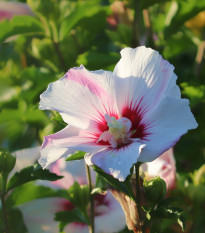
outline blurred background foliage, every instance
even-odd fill
[[[205,161],[205,68],[204,61],[205,39],[205,1],[189,0],[124,0],[120,1],[110,0],[31,0],[23,1],[15,1],[28,4],[24,13],[18,13],[17,6],[9,9],[11,15],[0,18],[0,146],[12,151],[41,144],[44,135],[52,134],[65,126],[57,113],[42,111],[38,109],[39,96],[47,87],[49,83],[62,77],[69,68],[82,64],[89,70],[103,69],[112,70],[120,57],[119,52],[123,47],[136,47],[142,44],[157,50],[175,66],[175,71],[178,77],[177,81],[184,97],[189,99],[191,108],[199,125],[197,129],[182,137],[175,147],[175,154],[178,176],[178,185],[171,195],[178,197],[182,208],[186,209],[187,221],[186,232],[205,233],[205,170],[203,165]],[[181,232],[180,228],[170,221],[163,220],[153,225],[153,232]],[[3,5],[3,1],[0,1],[0,11]],[[156,225],[159,230],[154,230]]]

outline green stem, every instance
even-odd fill
[[[94,228],[95,230],[94,223],[94,197],[91,193],[93,188],[92,183],[90,171],[90,169],[88,165],[86,165],[87,178],[90,192],[90,200],[91,216],[89,230],[90,233],[94,233],[95,232]]]
[[[60,64],[64,72],[68,71],[67,70],[63,56],[60,50],[58,42],[55,42],[53,39],[53,45],[57,54],[57,55],[59,59]]]
[[[139,225],[141,226],[141,233],[144,233],[145,232],[144,227],[143,217],[142,210],[141,205],[142,207],[141,196],[140,186],[141,187],[140,181],[139,168],[141,164],[139,162],[135,164],[136,178],[136,201],[137,209],[139,217],[139,221],[140,221]]]
[[[6,207],[5,194],[6,196],[6,187],[8,175],[4,175],[3,178],[4,176],[3,181],[3,186],[0,196],[1,201],[2,205],[3,216],[4,220],[5,229],[5,233],[9,233],[9,229],[8,218]]]
[[[6,208],[5,195],[1,195],[1,201],[2,205],[3,215],[5,227],[5,233],[9,233],[9,227],[7,213]]]
[[[9,233],[9,227],[8,218],[6,206],[6,202],[5,197],[7,193],[7,184],[8,174],[6,173],[0,173],[1,177],[3,177],[2,182],[3,180],[2,186],[0,192],[0,196],[2,207],[3,216],[4,224],[5,230],[4,228],[4,233]]]

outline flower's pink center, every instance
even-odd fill
[[[134,130],[130,130],[132,126],[132,125],[131,121],[127,118],[126,117],[122,117],[118,119],[112,116],[112,117],[107,114],[105,115],[105,119],[109,128],[108,130],[103,132],[100,136],[97,142],[97,143],[101,141],[109,142],[112,147],[115,148],[128,144],[129,144],[130,140],[130,138],[135,132]]]

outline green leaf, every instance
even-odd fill
[[[4,174],[7,178],[8,175],[14,167],[16,162],[16,157],[13,156],[9,153],[10,152],[4,149],[0,149],[0,174],[1,172],[4,177]]]
[[[97,172],[96,179],[96,183],[94,188],[91,193],[92,194],[97,194],[97,193],[101,194],[106,192],[108,184],[107,186],[107,183],[103,177],[98,173]]]
[[[79,209],[76,208],[70,211],[62,211],[55,214],[55,221],[59,221],[60,223],[59,225],[60,231],[63,231],[64,227],[68,224],[74,222],[82,223],[87,224],[89,224],[88,220],[84,217],[82,213]]]
[[[196,185],[196,186],[201,184],[205,185],[205,164],[203,164],[199,169],[194,171],[192,175],[191,173],[191,175],[194,185]]]
[[[76,182],[74,182],[74,183],[68,190],[68,198],[74,206],[78,207],[81,210],[85,212],[88,204],[90,200],[90,193],[88,185],[80,185]]]
[[[35,182],[30,182],[25,184],[24,184],[15,188],[9,195],[6,200],[7,208],[9,208],[23,204],[31,201],[37,199],[41,198],[58,197],[67,198],[67,194],[66,190],[59,189],[55,190],[49,187],[38,185],[35,184]]]
[[[185,22],[193,17],[200,12],[204,10],[205,10],[205,1],[189,0],[185,0],[187,1],[181,1],[173,2],[171,6],[171,8],[174,3],[176,6],[176,11],[172,14],[170,19],[168,21],[167,26],[165,29],[165,38],[169,38],[170,35],[178,31],[180,28]]]
[[[6,20],[0,23],[0,42],[2,42],[9,37],[20,34],[29,33],[33,33],[42,32],[44,31],[42,26],[40,22],[35,18],[31,16],[26,15],[22,15],[20,16],[14,16],[11,21],[8,21]]]
[[[184,211],[181,209],[177,207],[173,207],[164,205],[165,206],[160,205],[160,206],[158,205],[148,211],[146,211],[147,213],[147,218],[152,221],[155,219],[171,219],[176,221],[181,227],[184,232],[185,226],[185,220],[183,214]]]
[[[196,44],[197,46],[200,44],[200,40],[198,38],[193,32],[188,29],[184,27],[178,32],[174,34],[169,38],[166,41],[165,46],[163,52],[163,57],[168,60],[170,60],[172,57],[173,59],[177,56],[179,56],[189,50],[190,51],[194,51],[192,50],[196,49]]]
[[[39,15],[39,14],[45,17],[46,18],[54,18],[55,20],[58,19],[59,15],[59,3],[54,0],[45,0],[47,1],[41,0],[27,0],[28,5],[29,5],[34,12]]]
[[[76,7],[75,8],[70,15],[69,15],[62,21],[60,31],[60,38],[61,40],[65,38],[69,33],[72,28],[82,19],[83,19],[87,17],[91,17],[101,11],[107,11],[108,8],[102,6],[98,3],[93,1],[91,2],[85,1],[87,2],[80,2],[76,3]]]
[[[125,24],[119,23],[116,30],[115,31],[111,30],[107,30],[106,32],[109,37],[115,44],[121,48],[123,48],[132,44],[133,30],[131,26]],[[117,55],[119,55],[118,53]]]
[[[28,182],[40,179],[43,180],[55,181],[59,179],[63,178],[63,176],[59,176],[55,174],[50,172],[50,171],[45,169],[43,170],[41,166],[39,164],[35,164],[37,165],[30,166],[23,169],[19,172],[16,172],[10,179],[7,185],[7,191],[8,191],[18,186]]]
[[[25,226],[22,213],[21,212],[19,209],[12,209],[8,211],[8,216],[9,228],[9,232],[12,233],[28,233],[27,227]]]
[[[58,68],[62,64],[60,64],[58,56],[53,45],[53,41],[49,38],[43,38],[41,39],[37,38],[33,38],[32,41],[32,54],[36,59],[40,60],[53,70],[53,71],[57,73],[59,71]],[[52,53],[52,57],[51,55]]]
[[[77,64],[79,65],[83,64],[87,68],[92,70],[96,69],[100,69],[105,68],[111,65],[115,64],[119,61],[120,57],[120,55],[116,53],[102,53],[95,51],[88,51],[90,52],[86,52],[78,56],[77,60]]]
[[[198,103],[202,103],[200,102],[205,96],[205,85],[192,86],[187,83],[182,83],[181,86],[183,88],[182,90],[182,94],[187,96],[190,100],[190,104],[192,107],[198,104]]]
[[[124,182],[120,182],[119,180],[114,178],[113,176],[109,175],[103,171],[103,170],[96,166],[92,166],[93,169],[98,173],[105,179],[107,183],[114,187],[116,189],[123,192],[123,193],[127,194],[130,198],[135,199],[134,195],[130,186],[130,180],[129,182],[130,177],[127,178]]]
[[[167,1],[171,1],[169,0],[143,0],[145,1],[140,1],[140,7],[141,9],[145,9],[155,4],[163,3]]]
[[[66,159],[66,161],[68,161],[79,160],[84,159],[84,155],[87,153],[80,151],[77,152]]]

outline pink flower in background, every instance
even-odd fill
[[[132,24],[133,19],[133,15],[131,10],[125,7],[124,3],[120,1],[114,1],[112,5],[111,4],[111,9],[112,13],[109,17],[108,15],[107,21],[111,26],[116,27],[118,24],[123,23],[121,24],[126,24],[131,26]]]
[[[0,21],[4,19],[10,19],[15,15],[33,15],[33,13],[32,11],[27,4],[18,2],[10,1],[11,2],[1,1],[0,4]]]
[[[165,152],[159,157],[153,161],[151,162],[142,164],[141,167],[142,170],[145,174],[148,179],[153,177],[158,176],[163,179],[166,183],[167,187],[168,190],[173,189],[175,188],[176,184],[176,169],[174,156],[173,152],[173,148]]]
[[[175,69],[170,63],[163,59],[159,53],[151,49],[142,46],[135,49],[126,48],[121,51],[122,58],[117,64],[113,72],[100,70],[96,71],[88,71],[83,66],[71,69],[59,80],[49,85],[47,90],[41,96],[39,109],[47,109],[58,111],[61,115],[63,119],[68,125],[62,130],[52,135],[46,136],[42,145],[40,163],[44,168],[63,156],[67,156],[79,150],[87,152],[85,158],[87,165],[96,165],[101,168],[107,173],[123,182],[130,173],[130,169],[137,161],[144,162],[149,162],[155,159],[174,145],[187,130],[196,128],[197,124],[189,108],[189,101],[181,98],[179,87],[175,84],[177,78],[173,71]]]
[[[27,203],[20,206],[21,211],[22,211],[25,223],[28,229],[29,233],[58,233],[58,222],[54,222],[54,216],[56,212],[66,210],[68,211],[74,208],[73,204],[66,199],[60,198],[42,198]],[[117,232],[123,229],[126,225],[125,221],[124,214],[120,205],[111,194],[109,191],[106,195],[101,195],[97,194],[95,197],[95,233],[110,233]],[[50,167],[51,171],[64,176],[64,178],[54,182],[41,181],[37,181],[36,183],[54,188],[63,188],[68,189],[76,180],[80,184],[87,184],[86,173],[85,168],[85,164],[83,160],[77,161],[65,162],[63,159],[59,160]],[[17,163],[14,170],[18,171],[26,166],[32,165],[37,158],[39,158],[39,147],[35,147],[37,148],[21,150],[16,152],[17,159]],[[80,223],[72,223],[67,225],[64,231],[71,233],[90,233],[87,225]],[[94,172],[92,175],[94,181]],[[30,160],[30,165],[29,162],[29,158]]]

